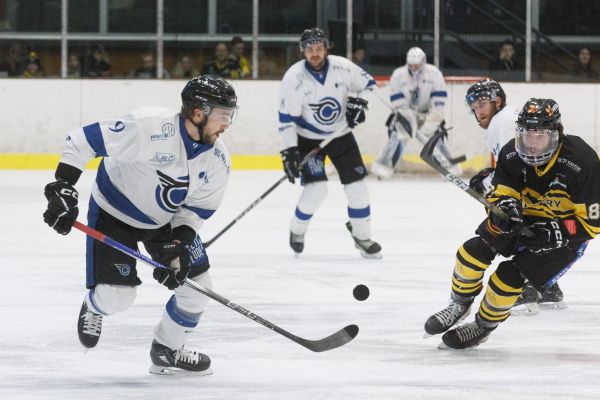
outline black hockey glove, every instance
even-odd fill
[[[396,131],[396,123],[400,124],[403,130],[412,138],[413,136],[413,128],[410,123],[401,113],[397,112],[392,112],[388,117],[385,124],[388,128],[388,130]]]
[[[78,192],[72,185],[65,181],[56,181],[46,185],[44,189],[44,194],[48,201],[47,209],[43,214],[44,222],[60,234],[65,235],[69,233],[78,215]]]
[[[538,255],[546,254],[551,251],[567,245],[569,234],[566,228],[560,220],[555,219],[542,222],[538,222],[528,226],[529,229],[534,233],[533,237],[521,236],[520,243],[532,252]]]
[[[513,234],[521,229],[523,221],[522,218],[522,208],[520,202],[515,198],[508,196],[502,196],[495,204],[507,214],[509,218],[505,219],[502,218],[490,211],[490,222],[499,230],[504,234]]]
[[[178,240],[175,240],[161,244],[161,248],[154,249],[157,253],[157,261],[168,268],[156,268],[153,273],[154,279],[171,290],[176,288],[183,284],[191,269],[191,246]]]
[[[284,171],[288,179],[291,183],[295,183],[295,178],[300,178],[299,165],[301,161],[300,153],[297,146],[294,146],[281,151],[281,155],[283,164]]]
[[[469,184],[469,188],[470,188],[478,193],[483,196],[486,197],[492,192],[493,188],[491,182],[495,168],[485,168],[480,171],[474,176],[470,179]]]
[[[350,128],[353,128],[359,124],[365,121],[366,117],[365,110],[367,110],[368,101],[361,98],[352,97],[348,97],[347,101],[346,114],[347,123]]]

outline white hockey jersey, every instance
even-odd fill
[[[428,64],[424,64],[421,71],[415,74],[410,73],[407,65],[395,69],[390,79],[390,102],[395,109],[410,109],[420,113],[423,113],[433,109],[439,111],[443,117],[448,95],[443,75],[434,65]]]
[[[518,111],[509,106],[506,106],[494,115],[491,120],[486,131],[486,138],[487,146],[496,162],[501,149],[509,141],[515,137],[516,122],[518,117]]]
[[[97,122],[70,132],[61,156],[61,162],[83,170],[88,161],[95,157],[104,157],[99,167],[92,191],[92,197],[100,207],[118,219],[134,227],[145,229],[154,229],[170,223],[172,227],[187,225],[197,231],[205,220],[213,214],[222,201],[231,168],[230,157],[222,141],[218,138],[214,145],[203,145],[191,140],[186,130],[183,117],[176,111],[160,107],[146,107],[134,111],[118,119]]]
[[[350,131],[345,117],[347,98],[351,93],[359,93],[365,90],[373,90],[376,84],[372,76],[347,59],[339,56],[328,55],[324,70],[318,73],[309,68],[306,61],[302,60],[291,66],[283,77],[280,88],[279,117],[280,126],[279,131],[282,136],[286,148],[297,145],[297,138],[296,134],[309,139],[324,139],[333,134],[339,134]]]

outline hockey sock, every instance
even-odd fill
[[[479,294],[483,287],[482,281],[485,271],[489,266],[495,257],[495,253],[490,248],[480,237],[474,237],[465,242],[457,251],[455,266],[452,278],[452,291],[459,296],[471,297]]]
[[[308,225],[313,215],[326,197],[328,190],[326,181],[318,181],[320,182],[309,183],[305,185],[297,205],[294,216],[292,219],[290,227],[291,232],[297,235],[303,235],[308,228]]]
[[[360,180],[343,186],[348,200],[348,213],[352,227],[352,235],[359,240],[366,240],[371,238],[370,204],[368,188],[364,180]]]
[[[493,273],[488,282],[485,295],[481,302],[478,314],[484,321],[487,325],[494,326],[505,320],[509,317],[511,308],[517,300],[523,289],[522,287],[515,287],[508,285],[497,271]]]
[[[136,286],[127,286],[103,284],[98,284],[94,288],[89,290],[86,299],[88,307],[92,312],[103,315],[111,315],[127,310],[133,303],[136,296]]]

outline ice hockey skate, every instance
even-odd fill
[[[290,246],[295,253],[296,256],[303,252],[304,246],[304,234],[299,235],[295,234],[292,232],[290,232]]]
[[[370,239],[362,240],[358,239],[352,235],[356,247],[364,258],[371,259],[382,259],[381,250],[381,246],[376,242]],[[350,220],[346,224],[348,231],[352,234],[352,226]]]
[[[442,337],[443,342],[438,345],[438,349],[466,349],[475,347],[487,341],[491,332],[494,329],[487,329],[481,326],[480,327],[481,322],[477,323],[478,319],[476,316],[476,321],[462,325],[445,333]]]
[[[540,308],[553,309],[564,309],[568,307],[566,302],[563,301],[563,292],[556,282],[553,286],[538,294],[538,304]]]
[[[79,340],[82,345],[87,348],[92,348],[96,346],[99,340],[102,328],[102,315],[95,313],[88,309],[86,300],[84,300],[79,315],[78,324],[77,324]]]
[[[423,337],[424,339],[447,331],[449,329],[463,320],[469,315],[473,299],[472,297],[462,297],[452,294],[448,306],[440,311],[437,312],[428,318],[424,326],[425,332],[426,332]]]
[[[536,289],[527,281],[524,286],[521,294],[513,306],[510,311],[511,315],[515,316],[524,315],[528,315],[530,316],[538,314],[540,311],[538,304],[539,300],[539,295]]]
[[[371,173],[380,179],[385,179],[390,178],[393,174],[394,170],[393,167],[386,165],[385,164],[378,161],[374,161],[371,166]]]
[[[155,340],[153,340],[150,353],[152,363],[149,369],[149,373],[161,375],[171,375],[186,372],[194,373],[196,375],[208,375],[213,373],[210,367],[211,361],[209,357],[196,351],[189,350],[185,347],[175,350],[169,348],[161,344]]]

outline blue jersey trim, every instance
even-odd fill
[[[94,247],[95,239],[90,236],[86,236],[86,288],[93,288],[96,284],[94,273],[93,263],[94,255]],[[88,226],[95,229],[99,215],[99,207],[94,199],[90,195],[90,201],[89,201],[87,218],[88,220]]]
[[[180,115],[179,117],[180,127],[180,131],[181,135],[187,155],[187,159],[190,160],[196,157],[202,153],[209,150],[215,146],[213,144],[209,145],[203,144],[199,142],[192,140],[185,126],[185,118]]]
[[[202,314],[202,313],[197,314],[189,313],[177,308],[175,294],[169,300],[166,305],[166,310],[170,318],[177,324],[184,327],[191,328],[196,327]]]
[[[108,156],[99,122],[97,122],[83,127],[83,131],[85,135],[87,141],[90,146],[94,151],[97,157],[103,157]]]
[[[202,219],[206,220],[212,216],[215,212],[217,210],[204,209],[202,208],[189,206],[184,204],[184,205],[180,206],[191,211],[198,215]]]
[[[326,134],[333,133],[328,131],[324,131],[316,127],[307,121],[302,117],[299,117],[295,118],[295,123],[300,127],[311,131],[318,134]]]
[[[159,225],[140,210],[112,184],[105,168],[103,160],[100,164],[96,178],[96,182],[99,190],[106,199],[110,205],[122,213],[142,223],[153,225]]]
[[[430,97],[446,97],[448,96],[446,91],[432,91]]]
[[[366,87],[368,88],[372,86],[376,86],[376,81],[374,79],[370,79],[372,80],[369,80]]]
[[[370,206],[365,207],[367,208],[357,209],[348,207],[348,214],[350,218],[365,218],[370,216]]]
[[[312,218],[313,214],[306,214],[300,211],[298,207],[297,207],[295,211],[295,216],[299,219],[305,221],[306,221]]]
[[[391,94],[390,99],[392,101],[394,101],[405,97],[403,93],[397,93],[392,95]]]
[[[284,114],[280,112],[279,113],[279,122],[282,123],[289,123],[294,122],[295,118],[299,118],[297,117],[292,117],[292,116],[288,114]]]
[[[311,68],[307,61],[305,61],[304,65],[306,70],[322,85],[324,85],[326,80],[328,71],[329,63],[327,59],[326,58],[325,63],[322,72],[320,73]]]

